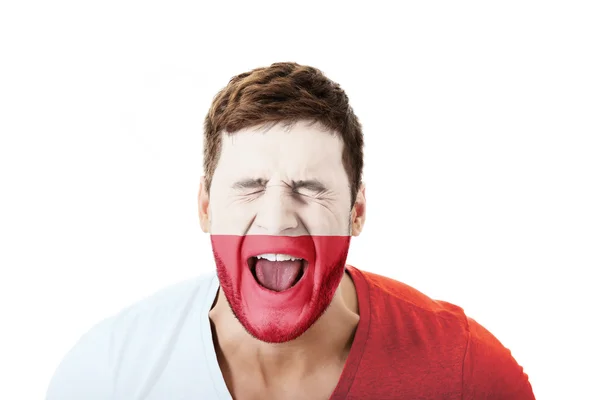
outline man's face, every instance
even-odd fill
[[[298,337],[316,321],[329,305],[343,275],[346,257],[353,227],[349,181],[342,163],[343,144],[339,137],[322,129],[320,125],[299,122],[290,129],[279,124],[266,131],[254,128],[245,129],[230,135],[223,135],[222,149],[210,190],[210,199],[201,193],[199,214],[204,215],[203,228],[210,233],[221,286],[236,317],[252,335],[265,342],[284,342]]]

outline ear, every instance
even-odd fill
[[[352,236],[359,236],[364,226],[366,218],[366,202],[365,187],[364,183],[361,183],[354,205],[352,209],[351,218],[351,230]]]
[[[198,196],[198,208],[200,224],[201,228],[204,233],[210,233],[209,204],[209,198],[208,189],[206,185],[206,181],[204,176],[202,176],[201,179]]]

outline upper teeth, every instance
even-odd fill
[[[297,260],[301,260],[301,258],[296,258],[286,254],[281,254],[268,253],[264,254],[261,254],[256,256],[257,258],[262,259],[266,259],[270,261],[286,261],[290,260],[293,261]]]

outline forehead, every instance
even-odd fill
[[[243,174],[259,175],[263,174],[280,174],[295,179],[311,177],[329,177],[333,179],[340,179],[339,173],[345,174],[342,162],[343,141],[334,132],[324,129],[320,124],[311,124],[305,121],[300,121],[295,124],[287,127],[280,123],[268,128],[258,128],[254,127],[241,130],[232,134],[223,134],[221,153],[217,168],[227,175],[237,176]]]

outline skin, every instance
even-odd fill
[[[198,200],[200,223],[204,232],[214,234],[255,235],[359,235],[364,225],[366,214],[365,187],[361,186],[352,208],[348,177],[342,163],[343,144],[340,138],[318,125],[301,121],[288,128],[279,123],[267,130],[260,128],[248,128],[230,135],[223,134],[222,150],[213,178],[209,196],[203,180],[200,185]],[[291,341],[278,344],[264,343],[251,336],[236,318],[223,293],[219,291],[209,315],[213,328],[213,336],[218,359],[225,381],[232,396],[237,399],[328,399],[337,384],[350,349],[359,318],[356,290],[350,277],[345,274],[326,312],[303,335]],[[299,181],[310,182],[303,186]]]

